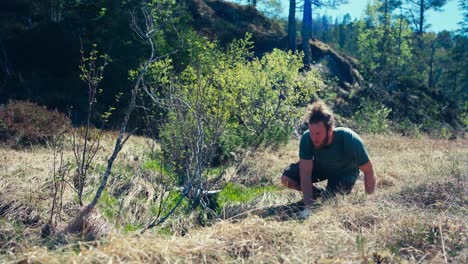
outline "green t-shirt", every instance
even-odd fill
[[[348,179],[351,181],[355,181],[359,173],[358,167],[365,164],[369,161],[369,156],[365,146],[361,138],[355,132],[348,128],[339,127],[334,129],[333,143],[321,149],[314,149],[314,147],[308,130],[303,133],[300,143],[299,154],[300,159],[309,160],[313,160],[313,174],[318,177],[330,179],[331,177],[336,178],[336,177]]]

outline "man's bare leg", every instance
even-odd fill
[[[285,187],[299,191],[302,191],[300,186],[299,183],[284,175],[282,175],[281,178],[281,182]]]

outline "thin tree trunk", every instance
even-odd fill
[[[434,64],[435,46],[435,39],[431,44],[431,50],[429,64],[429,69],[428,82],[428,86],[431,90],[434,86]]]
[[[0,66],[5,72],[7,76],[8,76],[12,75],[12,71],[10,70],[7,53],[5,48],[2,42],[2,40],[0,37]]]
[[[420,12],[419,21],[418,40],[418,44],[421,51],[422,51],[424,45],[423,44],[424,23],[424,16],[425,0],[420,0]]]
[[[390,17],[389,11],[388,0],[384,0],[384,22],[383,20],[384,27],[384,33],[382,41],[381,53],[380,64],[383,69],[385,70],[388,47],[388,43],[390,31],[390,21],[389,17]]]
[[[419,25],[419,29],[418,33],[421,38],[422,38],[423,33],[424,29],[423,27],[424,25],[424,3],[425,5],[424,1],[426,0],[420,0],[420,14]]]
[[[307,69],[310,65],[312,61],[312,56],[309,41],[312,28],[312,5],[311,0],[304,0],[303,22],[302,33],[302,46],[304,53],[304,64]]]
[[[294,53],[297,49],[296,28],[296,21],[295,17],[296,11],[296,0],[290,0],[289,12],[288,21],[288,48]]]
[[[65,232],[81,232],[84,224],[85,220],[95,207],[97,204],[103,192],[107,185],[108,179],[111,173],[113,164],[119,153],[126,142],[135,130],[125,136],[129,119],[136,104],[136,99],[139,93],[141,82],[142,82],[148,68],[155,59],[155,45],[152,39],[155,33],[152,17],[147,11],[146,9],[142,9],[146,24],[146,28],[143,30],[140,29],[136,22],[135,14],[132,14],[132,26],[139,37],[148,42],[151,48],[151,53],[144,65],[140,71],[131,92],[132,92],[130,101],[120,128],[120,131],[115,143],[113,152],[108,161],[106,170],[101,177],[101,181],[93,199],[68,225],[65,230]]]

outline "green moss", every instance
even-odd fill
[[[227,203],[239,202],[243,203],[248,202],[259,196],[263,193],[278,190],[278,187],[274,186],[249,187],[238,184],[228,183],[218,195],[217,201],[220,208],[224,207]]]

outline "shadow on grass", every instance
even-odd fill
[[[262,218],[266,218],[271,219],[278,221],[288,221],[305,220],[300,216],[300,212],[305,209],[304,204],[302,200],[289,204],[277,206],[270,207],[257,210],[256,215]],[[331,198],[335,196],[328,193],[323,189],[315,189],[314,200],[318,201],[310,208],[311,212],[311,215],[318,209],[322,206],[322,202]]]
[[[278,221],[287,221],[296,220],[300,219],[299,214],[304,208],[304,204],[302,200],[297,202],[285,205],[276,206],[260,209],[256,212],[254,214],[262,218],[267,218],[272,219]]]
[[[281,205],[275,205],[267,207],[261,207],[255,204],[240,204],[230,207],[226,207],[217,215],[217,219],[236,221],[244,219],[250,215],[254,215],[266,219],[277,221],[291,221],[304,220],[304,218],[300,216],[301,211],[305,209],[303,201],[299,199],[299,201]],[[316,189],[314,197],[315,203],[310,207],[311,215],[313,215],[315,211],[323,206],[323,202],[335,196],[325,191],[325,189]]]

